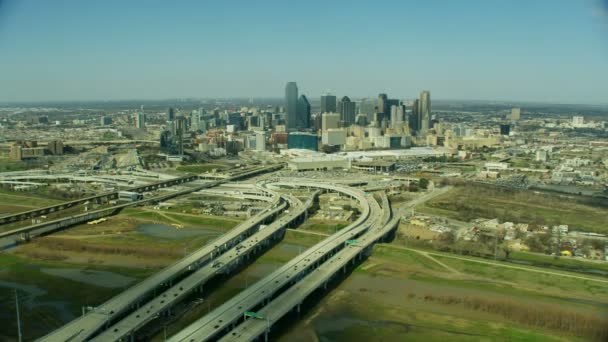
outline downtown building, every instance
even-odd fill
[[[298,88],[296,82],[288,82],[285,88],[285,125],[287,131],[292,130],[296,130],[298,122],[297,118],[298,108]]]
[[[431,104],[430,91],[424,90],[420,93],[418,113],[419,119],[419,130],[421,134],[426,134],[431,127]]]

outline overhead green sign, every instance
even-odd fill
[[[348,245],[356,245],[358,244],[358,240],[354,240],[355,239],[351,240],[347,240],[346,243]]]
[[[244,311],[244,316],[248,317],[252,317],[257,319],[261,319],[265,318],[261,315],[255,312],[250,311],[246,311],[245,313]]]

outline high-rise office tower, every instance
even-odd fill
[[[345,95],[338,104],[338,111],[340,115],[340,120],[342,127],[348,127],[355,123],[356,106],[355,102],[353,102]]]
[[[191,131],[195,131],[193,132],[199,131],[200,127],[201,116],[200,111],[194,110],[191,114],[191,122],[190,127]]]
[[[166,121],[171,121],[175,120],[175,109],[171,107],[167,109],[167,116]]]
[[[411,110],[411,112],[408,118],[409,126],[412,131],[414,131],[418,132],[420,129],[419,105],[419,101],[420,100],[416,99],[412,101]]]
[[[394,106],[399,106],[401,103],[401,101],[397,99],[387,99],[385,103],[386,103],[386,107],[385,118],[388,119],[390,118],[390,111],[393,105]]]
[[[510,125],[508,124],[500,124],[500,134],[505,136],[509,136],[510,132]]]
[[[373,120],[373,116],[376,111],[377,104],[377,100],[373,98],[363,98],[359,103],[358,110],[358,114],[365,114],[367,117],[368,122]]]
[[[288,82],[285,89],[285,124],[287,130],[292,130],[296,129],[297,125],[298,91],[297,84],[294,82]]]
[[[311,126],[315,132],[316,132],[322,128],[322,114],[320,113],[316,113],[311,115]]]
[[[322,123],[321,127],[322,131],[325,131],[329,129],[336,129],[339,127],[340,115],[336,113],[323,113],[322,116]]]
[[[265,151],[266,149],[266,136],[264,132],[256,132],[255,137],[255,150],[258,151]]]
[[[388,105],[387,101],[388,99],[386,94],[382,93],[378,95],[377,104],[377,108],[376,112],[382,114],[378,116],[378,119],[381,120],[385,117],[388,116],[390,108]]]
[[[431,125],[431,104],[430,91],[426,90],[422,90],[420,94],[419,105],[420,129],[420,131],[424,134],[430,129]]]
[[[322,95],[321,98],[321,106],[320,111],[321,113],[330,112],[336,112],[337,110],[337,100],[336,96],[327,94],[328,95]]]
[[[184,134],[187,129],[187,125],[186,118],[182,116],[180,116],[175,118],[174,124],[175,134],[174,139],[175,137],[175,144],[177,151],[176,151],[178,155],[183,155],[183,144]]]
[[[306,96],[303,94],[298,98],[297,109],[296,124],[296,128],[301,129],[306,129],[310,127],[311,106]]]
[[[141,111],[135,114],[135,120],[136,128],[140,129],[144,129],[145,127],[145,113],[142,111]]]
[[[405,106],[403,105],[392,105],[391,108],[391,115],[390,120],[391,124],[391,128],[396,128],[404,123],[405,111]]]
[[[511,113],[511,118],[509,118],[513,121],[518,121],[520,119],[521,115],[521,108],[512,108]]]

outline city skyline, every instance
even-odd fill
[[[432,341],[437,340],[608,341],[608,155],[608,0],[360,0],[253,1],[141,0],[0,0],[0,296],[2,319],[0,341],[82,342],[87,341],[302,341]]]
[[[574,1],[507,2],[498,6],[481,1],[466,1],[454,4],[432,1],[428,3],[383,1],[379,3],[329,4],[323,12],[315,11],[315,1],[297,5],[296,12],[286,5],[269,1],[256,6],[237,1],[230,4],[202,4],[186,1],[172,4],[144,7],[136,3],[106,2],[96,5],[70,1],[56,3],[3,1],[0,6],[0,75],[0,102],[61,101],[244,97],[279,97],[286,80],[295,80],[311,99],[329,91],[340,98],[345,95],[352,99],[373,95],[380,91],[401,96],[417,93],[421,89],[433,89],[437,99],[606,104],[608,89],[602,79],[608,72],[608,32],[599,1]],[[376,8],[390,9],[392,13],[417,13],[402,21],[388,20],[381,24],[369,23]],[[171,28],[161,24],[172,17]]]

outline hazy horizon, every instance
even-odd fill
[[[205,3],[191,1],[128,3],[117,1],[90,3],[68,0],[48,2],[0,0],[0,103],[154,100],[197,98],[280,98],[287,81],[297,81],[300,92],[315,98],[328,91],[338,96],[367,97],[383,92],[394,98],[412,99],[423,89],[431,90],[432,99],[603,105],[607,103],[608,85],[604,80],[608,73],[608,31],[606,10],[598,0],[575,1],[561,0],[490,2],[479,0],[460,1],[456,3],[399,1],[324,3],[316,0],[296,4],[273,1],[250,2],[236,1]]]

